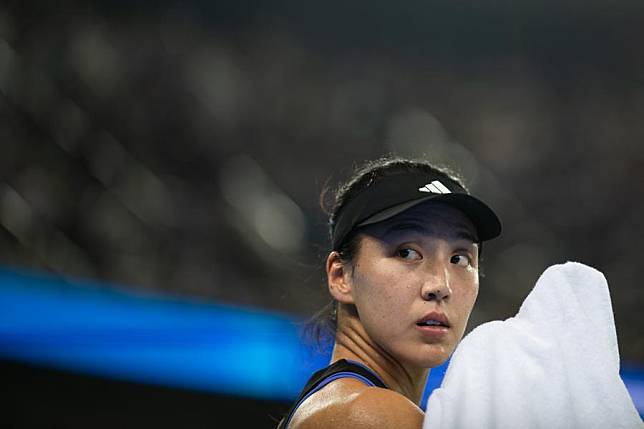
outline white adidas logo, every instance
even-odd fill
[[[451,191],[444,185],[439,181],[435,180],[430,183],[418,189],[419,191],[432,193],[443,194],[451,193]]]

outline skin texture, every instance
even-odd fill
[[[327,258],[326,268],[329,291],[338,302],[338,328],[331,362],[344,358],[359,361],[374,370],[390,389],[370,387],[356,380],[347,378],[336,380],[311,396],[299,407],[289,425],[290,429],[347,428],[422,428],[424,412],[418,407],[430,368],[440,365],[449,357],[462,337],[478,293],[478,253],[476,231],[471,222],[462,212],[444,204],[430,201],[411,208],[388,220],[364,227],[359,250],[354,265],[344,263],[334,251]],[[449,327],[443,335],[429,335],[417,326],[417,322],[430,312],[442,313],[449,319]]]

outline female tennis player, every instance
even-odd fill
[[[483,202],[470,194],[455,176],[424,161],[388,157],[366,163],[344,184],[337,189],[329,221],[332,250],[326,259],[327,286],[332,300],[326,320],[330,323],[334,344],[330,365],[312,375],[290,410],[279,423],[278,429],[331,428],[422,428],[424,413],[419,406],[430,369],[446,362],[463,335],[479,289],[479,258],[482,243],[501,234],[501,224],[495,213]]]

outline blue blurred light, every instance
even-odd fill
[[[46,366],[134,381],[282,401],[292,401],[313,372],[327,365],[331,351],[320,352],[312,345],[304,344],[300,335],[301,320],[293,316],[252,309],[138,292],[103,283],[65,279],[48,275],[0,269],[0,356]],[[621,375],[640,413],[644,415],[644,368],[623,364]],[[440,385],[447,368],[448,362],[431,371],[421,405],[424,409],[430,392]]]
[[[254,309],[191,301],[177,298],[139,294],[109,285],[88,282],[84,283],[48,276],[0,270],[0,356],[60,368],[132,380],[287,401],[296,395],[311,371],[325,366],[330,356],[316,353],[299,340],[299,322],[296,318]]]

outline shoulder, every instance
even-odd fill
[[[422,426],[424,414],[420,408],[406,397],[398,393],[391,390],[378,388],[366,389],[356,396],[347,412],[348,427],[369,429],[374,428],[420,429]]]
[[[422,427],[424,414],[418,406],[404,396],[392,390],[375,387],[368,387],[359,381],[351,379],[344,379],[336,381],[310,397],[303,403],[290,424],[288,429],[315,429],[332,427],[339,429],[374,429],[379,428],[418,429]]]

